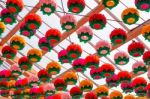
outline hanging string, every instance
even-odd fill
[[[61,0],[61,3],[64,15],[66,14],[63,3],[63,1]]]

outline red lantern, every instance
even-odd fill
[[[31,69],[32,68],[32,64],[30,60],[29,62],[29,59],[25,56],[21,57],[18,61],[18,64],[21,69],[21,70],[25,70],[26,71]]]
[[[95,80],[96,80],[100,79],[102,75],[101,70],[100,68],[94,68],[96,69],[91,69],[90,72],[91,77]]]
[[[3,70],[1,71],[0,72],[0,80],[9,80],[11,76],[11,71],[9,70]]]
[[[1,12],[1,21],[5,23],[6,24],[8,24],[13,25],[11,24],[16,23],[16,18],[17,16],[16,15],[11,13],[8,9],[3,9]]]
[[[91,28],[98,30],[99,29],[103,29],[105,27],[106,23],[107,23],[106,18],[103,14],[93,14],[89,19],[89,23]]]
[[[67,86],[67,84],[63,78],[57,78],[56,80],[55,78],[54,85],[56,90],[59,91],[66,90]]]
[[[48,72],[45,70],[47,69],[43,69],[39,71],[38,74],[39,80],[43,82],[49,82],[51,77],[50,73],[49,75]]]
[[[27,27],[26,23],[25,22],[21,24],[20,29],[20,35],[22,35],[26,37],[31,38],[33,35],[34,37],[35,32],[36,34],[36,29],[32,29]]]
[[[93,92],[89,92],[85,94],[85,99],[98,99],[97,95]]]
[[[42,21],[42,20],[40,16],[34,13],[30,13],[32,14],[28,14],[25,18],[25,23],[28,29],[35,30],[35,29],[39,29],[40,25],[41,27]]]
[[[143,55],[145,49],[144,45],[140,42],[137,42],[133,41],[128,47],[128,52],[131,56],[135,57],[139,57],[139,56]]]
[[[48,51],[49,51],[53,48],[52,47],[48,41],[47,41],[46,37],[42,37],[41,39],[40,37],[38,44],[41,50]]]
[[[61,37],[61,33],[58,29],[52,28],[48,30],[45,35],[46,38],[50,44],[52,46],[60,41]]]
[[[71,88],[70,91],[70,95],[71,95],[73,99],[80,99],[82,97],[82,93],[83,93],[81,89],[79,88],[81,87],[75,86]]]
[[[85,1],[83,0],[68,0],[67,4],[69,11],[69,12],[78,13],[79,13],[83,11],[85,7]]]
[[[64,49],[62,50],[58,53],[58,58],[61,63],[61,64],[66,63],[71,63],[71,60],[69,56],[68,57],[68,52]]]
[[[21,12],[24,7],[23,1],[21,0],[7,0],[6,5],[7,9],[12,13],[15,14],[19,14],[17,13]]]
[[[106,78],[106,83],[107,83],[109,87],[117,87],[119,84],[119,80],[118,75],[114,74],[112,77],[108,78]]]
[[[114,75],[115,69],[113,65],[109,64],[105,63],[107,64],[103,64],[100,68],[100,72],[101,71],[103,77],[112,77]]]
[[[122,83],[130,83],[131,79],[132,78],[130,73],[127,71],[120,71],[118,74],[119,81]]]
[[[132,83],[121,83],[121,89],[124,91],[122,92],[129,93],[133,92],[133,88]]]
[[[125,43],[125,42],[127,38],[127,34],[123,29],[119,28],[117,29],[115,29],[111,32],[110,37],[111,41],[113,45],[121,44]]]
[[[1,53],[2,51],[2,57],[4,57],[10,59],[14,59],[15,55],[16,57],[17,52],[18,51],[14,49],[9,46],[5,46],[3,47]]]
[[[85,58],[85,63],[87,67],[92,69],[93,68],[98,68],[99,66],[99,57],[96,55],[90,55]]]
[[[144,90],[147,84],[147,82],[145,78],[142,77],[139,77],[135,78],[132,82],[132,84],[135,90]]]
[[[150,65],[150,51],[146,51],[143,55],[143,61],[144,61],[146,65]]]
[[[17,89],[22,89],[27,87],[29,83],[27,78],[25,78],[23,79],[17,80],[15,84],[15,85]]]
[[[44,93],[44,89],[41,87],[34,87],[30,89],[30,95],[32,99],[39,99],[41,95],[45,94]]]
[[[74,60],[72,65],[75,71],[76,70],[78,72],[84,72],[86,69],[85,60],[81,58]]]
[[[67,48],[68,55],[72,60],[75,59],[76,59],[80,57],[82,53],[82,49],[80,45],[76,44],[72,44],[74,43],[70,44]]]

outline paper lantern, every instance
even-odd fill
[[[121,15],[122,19],[125,24],[131,25],[136,23],[139,19],[139,13],[137,9],[133,8],[128,8],[124,10]]]
[[[92,69],[93,68],[98,68],[99,66],[99,57],[96,55],[90,55],[85,58],[85,63],[87,67]]]
[[[93,32],[91,28],[88,26],[83,26],[79,28],[76,32],[81,43],[82,42],[86,43],[91,40],[93,36]]]
[[[145,11],[149,12],[150,10],[150,1],[148,0],[135,0],[135,5],[137,8],[138,9],[142,11]]]
[[[98,95],[97,96],[102,98],[103,97],[107,97],[109,92],[109,91],[108,87],[101,85],[102,86],[98,86],[95,90],[94,92]]]
[[[120,51],[121,52],[117,52],[114,56],[115,64],[122,65],[126,65],[129,61],[129,56],[126,52]]]
[[[81,89],[79,88],[81,87],[75,86],[70,89],[70,94],[72,97],[72,99],[81,99],[83,93]]]
[[[147,70],[147,68],[145,64],[141,61],[139,61],[135,62],[132,66],[132,69],[135,75],[136,74],[142,74],[146,72]]]
[[[0,71],[0,80],[4,80],[8,81],[10,79],[11,75],[11,71],[9,70],[4,70],[6,69]]]
[[[12,75],[17,77],[22,74],[22,72],[18,65],[17,64],[13,64],[10,68],[11,72]]]
[[[22,94],[24,98],[29,98],[30,96],[30,88],[27,88],[23,89],[23,94]]]
[[[39,62],[40,61],[42,57],[42,53],[39,49],[33,48],[34,49],[30,49],[27,54],[28,59],[32,62]]]
[[[102,73],[100,68],[93,68],[95,69],[91,69],[90,72],[91,77],[95,80],[98,80],[102,77]]]
[[[51,75],[47,73],[49,72],[46,71],[46,69],[43,69],[38,72],[38,77],[40,81],[45,82],[49,82],[50,81]]]
[[[48,52],[46,51],[51,51],[52,47],[48,41],[47,41],[46,37],[43,37],[39,39],[38,45],[40,48],[42,50]]]
[[[61,99],[66,99],[64,98],[68,99],[72,99],[72,98],[69,92],[63,92],[61,95]]]
[[[49,29],[46,33],[45,36],[47,40],[50,44],[52,46],[60,41],[61,37],[61,33],[58,29],[53,28]]]
[[[110,39],[112,44],[114,45],[121,44],[125,43],[127,38],[127,34],[124,30],[120,28],[117,28],[113,30],[110,35]]]
[[[51,96],[55,94],[55,86],[53,84],[49,83],[46,84],[45,83],[43,87],[45,95],[46,96]]]
[[[17,14],[23,10],[24,6],[23,1],[21,0],[14,0],[16,1],[12,0],[7,0],[6,3],[6,7],[11,13],[16,14]]]
[[[86,79],[84,81],[83,79],[80,83],[80,87],[83,92],[87,92],[91,91],[93,87],[93,83],[90,81]]]
[[[21,70],[25,70],[26,71],[31,69],[32,68],[32,64],[30,60],[25,56],[21,57],[18,61],[18,64],[21,69]]]
[[[28,79],[26,78],[22,79],[20,79],[16,81],[15,85],[17,89],[23,89],[27,87],[29,83]]]
[[[30,97],[33,99],[39,99],[42,94],[43,96],[44,91],[42,87],[34,87],[30,89]]]
[[[86,69],[85,60],[81,58],[74,60],[72,64],[74,70],[76,70],[76,72],[84,72]]]
[[[93,92],[89,92],[85,94],[85,99],[98,99],[97,95]]]
[[[144,89],[140,90],[135,90],[137,89],[134,90],[136,94],[136,96],[142,97],[146,96],[146,92],[147,94],[146,89],[145,87]]]
[[[55,12],[56,10],[57,5],[55,0],[40,0],[41,7],[40,11],[41,10],[44,15],[48,15],[48,16]]]
[[[46,69],[47,70],[49,74],[54,75],[58,74],[59,73],[61,69],[61,65],[57,62],[55,61],[51,61],[53,62],[48,63]]]
[[[4,97],[8,97],[9,95],[10,90],[0,90],[0,95]]]
[[[135,90],[144,90],[147,84],[147,82],[145,78],[141,77],[136,77],[138,78],[133,79],[132,84]]]
[[[6,28],[5,24],[3,23],[5,22],[0,22],[0,37],[4,31],[5,33]]]
[[[21,50],[25,47],[26,43],[25,39],[21,36],[17,35],[13,36],[10,40],[10,46],[15,49],[17,50]]]
[[[67,84],[68,85],[75,85],[77,82],[78,78],[75,72],[68,72],[64,74],[63,78]]]
[[[38,28],[40,27],[42,23],[42,19],[41,18],[38,14],[32,13],[30,14],[28,14],[25,18],[25,23],[28,29],[32,29],[32,30],[36,29],[40,29]]]
[[[67,14],[63,16],[62,16],[60,20],[60,25],[61,23],[62,30],[66,30],[67,31],[71,30],[75,28],[77,24],[76,18],[71,14]]]
[[[84,10],[85,6],[85,1],[83,0],[68,0],[67,5],[67,6],[69,10],[69,12],[78,13],[80,13]]]
[[[134,95],[130,94],[129,94],[125,96],[124,99],[136,99]]]
[[[70,60],[76,59],[80,57],[82,53],[82,49],[80,45],[72,43],[72,44],[69,45],[66,50],[67,50],[68,54],[68,56],[72,59]]]
[[[139,57],[139,56],[143,55],[145,49],[144,45],[140,42],[137,42],[133,41],[128,47],[128,52],[131,56],[135,57]]]
[[[132,83],[121,83],[121,90],[122,88],[123,92],[128,93],[132,93],[133,92],[133,88]]]
[[[100,67],[100,71],[101,71],[103,77],[112,77],[114,75],[115,69],[113,65],[106,63],[104,64]]]
[[[118,78],[121,83],[130,83],[132,76],[131,78],[132,75],[127,71],[120,71],[118,74]]]
[[[29,85],[30,87],[34,87],[38,86],[40,82],[39,83],[39,79],[38,76],[32,74],[28,77]]]
[[[0,82],[0,88],[1,90],[5,90],[9,89],[8,85],[8,81],[2,80]]]
[[[119,0],[102,0],[103,5],[107,8],[111,9],[115,7],[119,4]]]
[[[148,24],[144,26],[143,25],[142,31],[141,31],[143,36],[145,39],[146,40],[150,41],[150,25]]]
[[[119,80],[118,75],[114,74],[112,77],[108,78],[106,78],[106,82],[109,87],[117,87],[119,84]]]
[[[110,54],[111,48],[111,44],[108,42],[104,40],[102,40],[98,42],[97,43],[95,47],[98,55],[101,56],[108,56],[106,55]]]
[[[109,96],[110,96],[110,99],[123,99],[123,96],[121,92],[119,91],[115,90],[111,92]]]
[[[11,25],[15,23],[16,23],[16,18],[17,16],[16,15],[11,13],[8,9],[3,9],[1,12],[1,21],[5,23],[6,24],[10,24]]]
[[[143,55],[143,61],[144,61],[146,65],[150,65],[150,51],[146,51]]]
[[[20,89],[16,90],[14,90],[13,94],[11,96],[12,98],[19,99],[21,98],[22,99],[23,97],[22,93],[23,95],[23,91]]]
[[[97,30],[102,29],[105,27],[106,23],[107,23],[106,18],[103,14],[92,14],[94,15],[90,16],[89,21],[90,27]]]
[[[65,91],[67,87],[67,84],[63,78],[56,78],[54,82],[55,89],[58,91]]]
[[[16,82],[16,80],[12,80],[8,81],[8,88],[11,90],[16,90],[15,84]]]
[[[2,51],[1,49],[2,57],[4,57],[10,59],[14,59],[15,55],[16,57],[17,51],[18,50],[16,50],[11,47],[6,45],[7,46],[3,46]]]
[[[21,24],[20,29],[20,35],[22,35],[29,38],[29,39],[36,33],[36,29],[32,29],[28,28],[25,22]]]
[[[71,59],[68,55],[68,52],[64,49],[62,50],[58,53],[58,58],[60,63],[61,61],[61,64],[67,63],[71,63]]]

